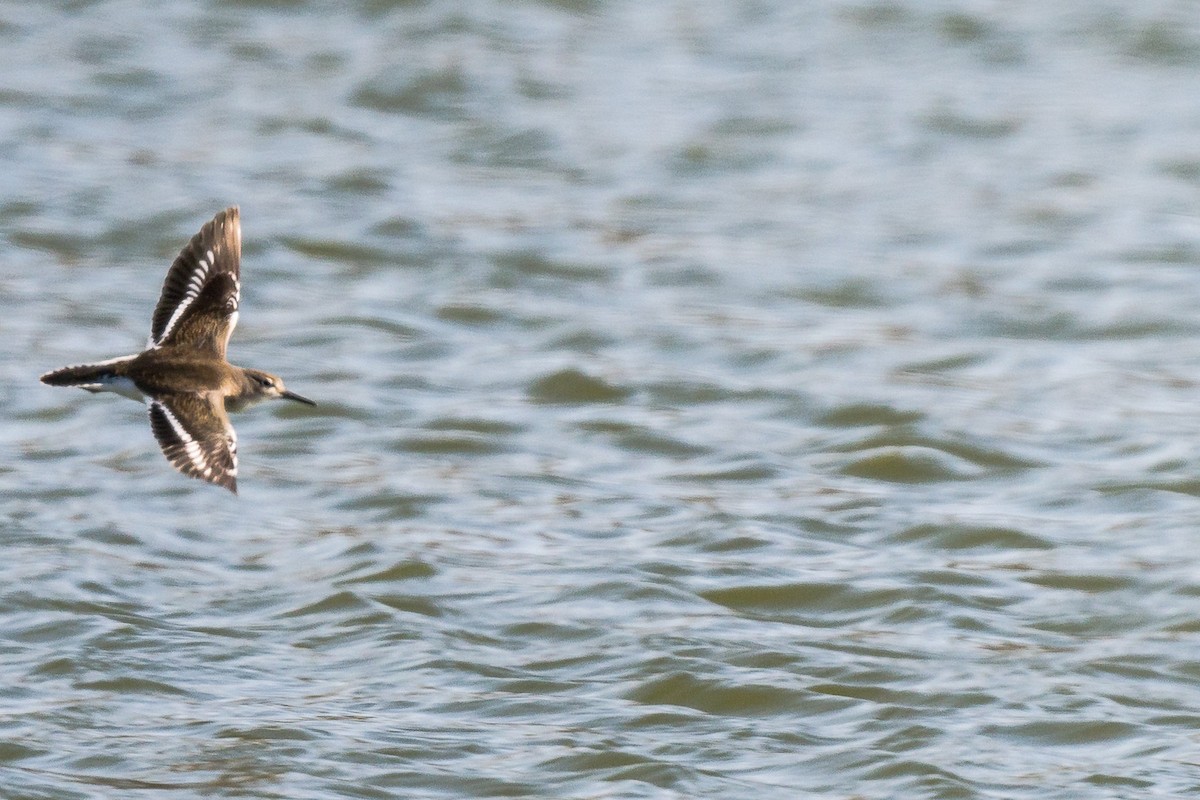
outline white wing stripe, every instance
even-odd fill
[[[160,343],[167,338],[182,315],[195,299],[202,289],[206,280],[211,264],[215,263],[212,250],[208,250],[206,254],[208,261],[203,256],[198,260],[196,268],[189,279],[187,292],[172,314],[156,342]]]
[[[69,369],[77,367],[94,367],[105,366],[118,363],[124,361],[131,360],[140,354],[134,354],[130,355],[120,356],[100,361],[92,361],[63,367],[62,369]]]
[[[212,468],[208,463],[200,443],[195,440],[182,425],[166,405],[153,400],[152,405],[162,411],[173,431],[183,445],[183,451],[196,469],[208,475],[212,473]]]

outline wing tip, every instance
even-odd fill
[[[219,212],[214,216],[212,221],[218,225],[223,224],[227,222],[236,225],[240,224],[240,207],[237,205],[232,205]]]

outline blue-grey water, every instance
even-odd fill
[[[400,2],[66,0],[0,3],[0,797],[32,800],[129,797],[328,798],[1180,798],[1200,790],[1200,19],[1191,3],[1058,2],[501,0]],[[41,371],[139,349],[167,265],[204,220],[234,202],[243,209],[243,309],[230,359],[276,372],[319,407],[273,404],[238,415],[240,497],[175,474],[156,448],[143,409],[124,399],[39,385]]]

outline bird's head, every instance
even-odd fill
[[[295,401],[312,406],[317,405],[314,401],[293,392],[287,390],[281,378],[263,371],[245,368],[244,373],[251,386],[253,392],[263,399],[281,398]]]

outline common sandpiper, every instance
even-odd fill
[[[241,236],[238,207],[227,208],[205,224],[184,248],[169,269],[153,316],[149,340],[144,351],[103,361],[64,367],[41,375],[41,382],[55,386],[76,386],[93,393],[113,392],[148,404],[151,428],[166,458],[179,472],[237,492],[237,435],[226,414],[269,399],[282,398],[314,406],[314,401],[286,389],[281,378],[263,371],[235,366],[226,361],[226,348],[239,316]]]

